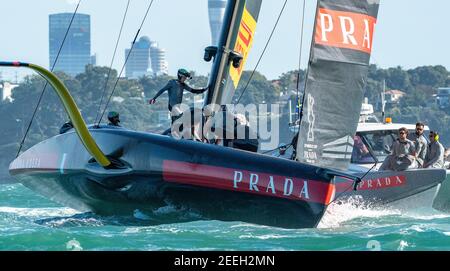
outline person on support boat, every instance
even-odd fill
[[[358,135],[354,135],[354,146],[352,154],[352,159],[353,159],[357,162],[363,163],[366,162],[370,162],[374,161],[367,147],[364,143],[362,138]]]
[[[407,139],[408,133],[407,128],[403,127],[399,129],[399,138],[395,141],[393,143],[391,147],[391,154],[387,156],[380,168],[380,170],[386,170],[401,171],[405,170],[409,168],[417,168],[417,165],[415,151],[415,143]]]
[[[427,150],[428,141],[426,139],[424,135],[424,129],[425,125],[421,122],[417,122],[416,125],[415,133],[409,134],[407,138],[415,143],[416,162],[417,161],[419,167],[423,167],[424,161],[426,156]]]
[[[438,133],[434,131],[430,131],[429,136],[430,142],[428,145],[428,150],[424,163],[424,168],[444,168],[444,153],[445,151],[443,146],[439,141],[439,135]]]
[[[208,88],[195,89],[186,84],[185,81],[192,78],[190,73],[185,69],[179,69],[177,75],[178,79],[173,79],[168,82],[162,89],[160,89],[154,97],[148,101],[150,105],[151,104],[155,104],[157,98],[166,91],[168,91],[169,100],[168,104],[168,108],[171,114],[172,125],[177,118],[180,118],[183,112],[178,111],[176,105],[182,104],[183,96],[183,91],[186,90],[192,93],[196,94],[200,94],[206,91]]]

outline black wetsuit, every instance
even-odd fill
[[[192,93],[198,94],[202,93],[207,90],[205,89],[207,88],[197,89],[192,88],[185,83],[182,83],[178,80],[172,79],[155,95],[153,99],[157,98],[166,91],[168,91],[169,101],[168,105],[168,109],[171,111],[173,106],[182,103],[183,93],[184,89]]]
[[[64,134],[65,133],[71,129],[74,128],[74,127],[71,121],[64,123],[62,127],[60,129],[60,134]]]

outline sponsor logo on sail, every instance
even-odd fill
[[[307,94],[307,122],[308,126],[307,133],[307,142],[309,142],[304,144],[303,158],[304,157],[306,162],[313,164],[317,162],[318,156],[317,152],[318,148],[318,145],[310,143],[315,141],[315,119],[316,121],[314,110],[315,99],[314,98],[311,94]]]
[[[235,46],[234,51],[240,53],[243,57],[241,64],[239,68],[230,67],[230,76],[233,82],[235,89],[237,88],[239,82],[250,50],[253,42],[253,38],[255,31],[257,23],[256,21],[246,8],[244,9]]]
[[[308,105],[307,112],[308,122],[308,126],[307,141],[310,142],[314,142],[314,130],[315,122],[314,105],[315,101],[314,97],[310,94],[308,94]]]
[[[372,46],[374,30],[377,19],[371,16],[364,14],[350,12],[338,11],[321,8],[318,12],[315,39],[316,44],[335,47],[351,49],[370,54],[372,50]]]

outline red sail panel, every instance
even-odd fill
[[[377,19],[369,15],[350,12],[337,11],[321,8],[318,13],[316,20],[317,22],[315,38],[315,43],[327,46],[351,49],[361,51],[370,54],[372,49],[373,35],[375,26]]]

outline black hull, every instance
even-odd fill
[[[286,228],[308,228],[317,226],[324,213],[334,191],[333,181],[317,173],[318,168],[286,160],[243,151],[184,140],[175,140],[166,136],[134,132],[123,129],[99,129],[91,131],[96,141],[108,156],[121,161],[127,166],[122,169],[107,170],[98,165],[84,149],[74,133],[68,133],[51,138],[29,149],[10,164],[10,173],[27,187],[58,203],[82,211],[90,211],[102,215],[131,215],[139,211],[155,224],[205,220],[239,221]]]
[[[160,181],[150,181],[144,176],[127,176],[128,181],[119,181],[125,187],[131,185],[129,191],[120,191],[120,187],[108,186],[93,180],[88,176],[81,174],[76,174],[62,178],[56,178],[46,174],[30,176],[29,181],[21,181],[25,186],[55,201],[78,210],[93,212],[100,215],[118,215],[129,216],[135,214],[137,210],[146,217],[144,218],[153,224],[175,223],[202,220],[241,221],[257,224],[288,228],[302,228],[315,227],[323,215],[324,205],[311,203],[307,204],[285,199],[271,199],[267,197],[228,191],[219,191],[215,189],[201,188],[184,185],[170,184]],[[53,192],[60,190],[53,197],[44,191],[50,187]],[[31,180],[39,178],[39,182]]]

